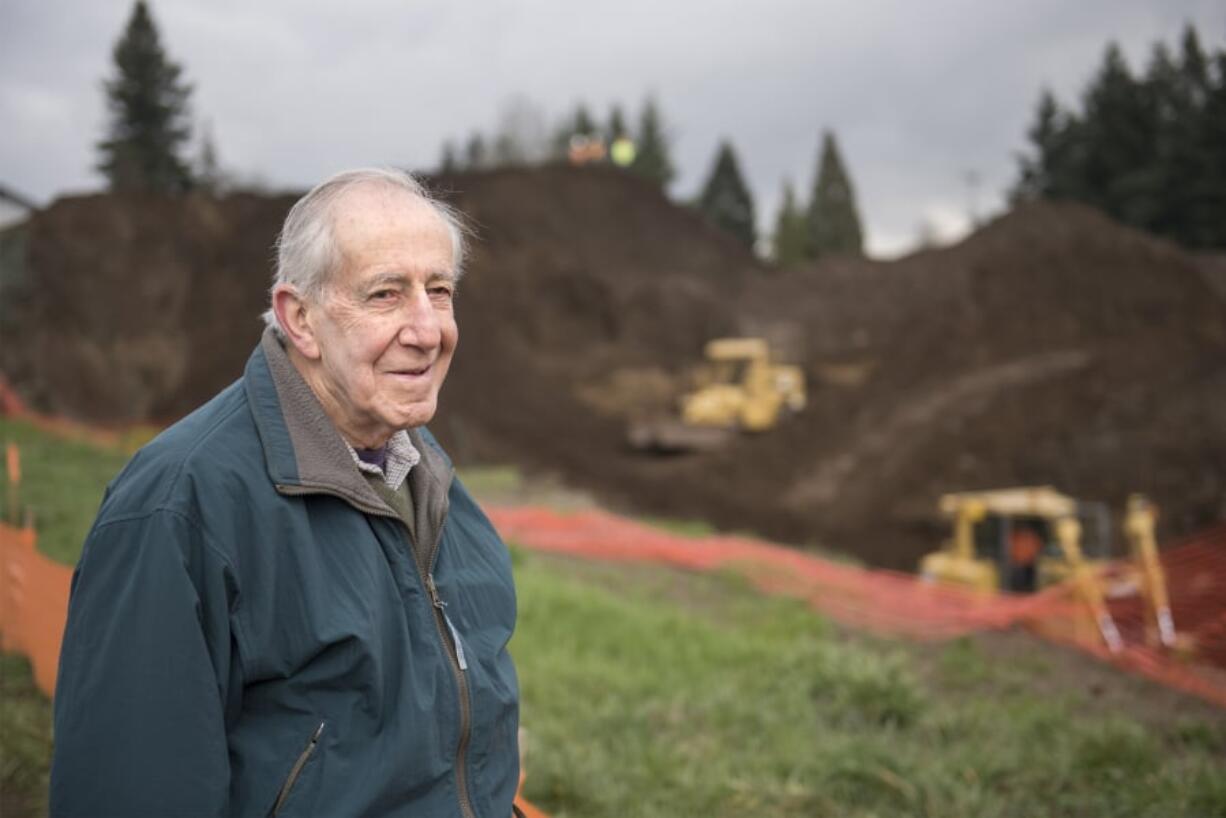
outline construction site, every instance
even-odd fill
[[[1222,709],[1226,701],[1226,413],[1226,262],[1116,224],[1097,211],[1071,203],[1026,204],[984,224],[958,244],[885,261],[838,257],[781,272],[641,179],[614,168],[555,166],[437,176],[428,184],[468,218],[475,237],[456,303],[462,342],[431,428],[460,467],[510,466],[590,495],[594,507],[577,513],[496,503],[487,510],[505,538],[531,550],[622,563],[644,562],[701,572],[734,569],[761,590],[801,599],[843,627],[928,643],[1022,627]],[[62,198],[0,237],[4,298],[0,311],[0,362],[7,414],[75,434],[119,438],[174,422],[238,377],[262,330],[274,236],[294,196],[109,194]],[[21,616],[21,580],[0,587],[6,650],[56,641],[55,628]],[[627,517],[700,521],[711,530],[700,539],[662,534]],[[6,557],[27,578],[34,534],[6,532]],[[53,654],[34,673],[44,691],[54,684]]]
[[[1074,204],[1035,204],[1001,216],[951,248],[920,252],[894,262],[837,259],[781,274],[640,179],[610,168],[551,168],[439,177],[432,183],[469,217],[477,236],[457,304],[462,347],[433,429],[459,463],[511,463],[550,473],[599,496],[610,508],[709,520],[723,530],[746,531],[799,547],[818,546],[848,554],[872,566],[912,571],[943,529],[936,501],[951,491],[1050,484],[1069,495],[1119,508],[1135,492],[1157,504],[1160,541],[1192,533],[1226,516],[1226,419],[1216,409],[1226,396],[1226,265],[1116,224]],[[236,377],[259,336],[269,280],[269,249],[291,197],[162,198],[99,195],[58,200],[8,241],[4,322],[0,366],[12,389],[37,410],[98,424],[164,423],[182,416]],[[626,444],[627,428],[636,417],[672,408],[712,338],[759,336],[807,379],[807,403],[769,431],[731,436],[721,448],[674,457],[646,457]]]

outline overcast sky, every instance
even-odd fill
[[[679,175],[671,190],[678,198],[696,195],[722,137],[737,148],[764,226],[771,224],[787,177],[807,200],[822,128],[835,130],[857,192],[870,253],[892,256],[911,246],[925,221],[949,239],[964,230],[972,203],[981,215],[1000,209],[1042,86],[1071,103],[1099,64],[1107,40],[1119,41],[1134,68],[1142,68],[1155,40],[1175,44],[1185,22],[1195,23],[1207,48],[1226,45],[1226,4],[1220,0],[890,1],[830,3],[813,0],[625,0],[587,4],[570,0],[492,0],[469,4],[447,0],[359,0],[314,4],[291,0],[150,0],[164,45],[194,86],[194,118],[211,123],[223,165],[279,188],[304,189],[335,170],[372,162],[426,169],[436,165],[444,140],[496,128],[500,112],[516,97],[533,101],[553,124],[582,100],[603,121],[612,103],[621,103],[634,120],[647,93],[655,94],[670,130]],[[94,147],[106,124],[101,80],[112,71],[110,52],[131,11],[131,0],[0,0],[0,183],[45,204],[60,194],[100,189]]]

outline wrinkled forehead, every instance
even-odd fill
[[[402,235],[408,237],[436,238],[440,234],[450,238],[450,230],[443,218],[430,202],[394,186],[371,183],[357,186],[341,193],[331,207],[332,230],[339,244],[345,239],[364,239],[376,234]]]
[[[331,209],[331,227],[342,262],[393,249],[418,248],[431,267],[441,267],[440,272],[455,272],[454,244],[448,224],[437,210],[427,201],[405,190],[388,185],[366,183],[340,193]]]

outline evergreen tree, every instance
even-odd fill
[[[553,141],[553,153],[556,158],[563,159],[567,158],[573,136],[593,137],[599,134],[599,129],[584,103],[579,103],[570,117],[563,121],[562,125],[557,129]]]
[[[611,144],[620,137],[627,136],[629,132],[626,126],[624,116],[620,105],[614,104],[611,110],[609,121],[605,133],[606,142]]]
[[[580,103],[577,107],[573,117],[571,129],[572,135],[580,135],[589,137],[597,135],[598,129],[592,117],[584,104]]]
[[[806,260],[809,248],[809,236],[806,215],[796,202],[791,181],[785,181],[784,188],[783,202],[777,217],[773,241],[773,257],[777,265],[785,268],[799,265]]]
[[[492,144],[491,158],[493,167],[498,168],[516,167],[523,164],[522,156],[516,144],[510,134],[503,132],[496,135]]]
[[[443,145],[440,162],[440,172],[444,174],[454,173],[460,170],[460,164],[455,147],[451,140],[446,140]]]
[[[650,96],[645,102],[642,110],[636,143],[637,153],[630,169],[653,182],[666,191],[675,176],[675,170],[671,159],[668,138],[655,102]]]
[[[484,139],[479,132],[474,132],[467,143],[465,150],[465,161],[468,170],[481,170],[487,168],[489,161],[488,151]]]
[[[1196,153],[1196,130],[1198,117],[1180,65],[1171,55],[1165,44],[1158,43],[1154,49],[1144,83],[1153,108],[1155,119],[1155,135],[1154,154],[1151,170],[1154,175],[1152,190],[1156,203],[1154,210],[1142,226],[1156,233],[1180,236],[1186,242],[1185,228],[1199,175]]]
[[[1134,77],[1116,45],[1109,44],[1101,67],[1086,89],[1080,114],[1063,113],[1048,91],[1041,98],[1036,122],[1029,133],[1034,153],[1021,157],[1021,176],[1014,194],[1024,197],[1071,198],[1096,206],[1125,223],[1176,239],[1189,247],[1226,249],[1226,123],[1223,119],[1226,89],[1226,53],[1205,54],[1194,28],[1187,26],[1175,57],[1163,43],[1156,44],[1144,77]]]
[[[754,207],[751,195],[743,179],[736,157],[730,142],[722,141],[710,174],[698,201],[698,209],[709,221],[733,235],[750,249],[754,247],[756,233]]]
[[[1226,249],[1226,51],[1218,52],[1213,62],[1214,69],[1198,128],[1199,142],[1204,148],[1206,159],[1200,182],[1202,193],[1197,212],[1196,247]]]
[[[1046,89],[1041,94],[1036,113],[1036,121],[1027,134],[1036,151],[1033,156],[1021,156],[1021,178],[1013,193],[1014,198],[1030,199],[1041,198],[1057,199],[1075,197],[1081,188],[1076,175],[1079,169],[1075,160],[1077,120],[1066,111],[1062,110],[1051,91]]]
[[[191,135],[189,116],[190,86],[181,80],[182,68],[169,59],[162,46],[157,29],[143,0],[137,0],[125,30],[113,49],[116,75],[104,83],[110,120],[106,139],[97,144],[101,159],[96,167],[106,176],[112,190],[150,190],[181,193],[192,186],[191,170],[181,154]]]
[[[833,133],[827,130],[823,135],[822,145],[812,198],[808,209],[809,249],[810,258],[817,258],[828,254],[863,255],[863,241],[861,223],[850,178],[845,169]]]
[[[512,97],[501,106],[498,118],[498,125],[493,144],[494,164],[499,167],[528,166],[536,164],[549,158],[550,152],[548,129],[544,115],[537,106],[524,96],[517,95]]]
[[[202,130],[201,145],[195,173],[195,183],[197,188],[215,196],[221,194],[226,186],[226,181],[219,161],[211,124],[206,122]]]
[[[1148,88],[1133,76],[1118,45],[1109,43],[1101,69],[1087,91],[1084,104],[1085,115],[1081,133],[1083,199],[1126,223],[1144,226],[1152,224],[1158,217],[1161,180],[1157,172],[1156,151],[1158,124],[1157,109]]]
[[[1212,124],[1216,106],[1220,108],[1226,88],[1226,75],[1219,75],[1215,83],[1211,61],[1202,49],[1194,29],[1189,25],[1184,32],[1179,61],[1174,65],[1165,92],[1159,136],[1159,154],[1162,172],[1163,221],[1154,227],[1155,232],[1171,236],[1187,246],[1199,248],[1226,247],[1226,159],[1226,128]],[[1226,57],[1224,52],[1218,55],[1219,65]]]

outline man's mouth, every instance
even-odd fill
[[[390,374],[402,377],[420,377],[428,374],[432,367],[432,364],[427,364],[417,368],[407,368],[394,370],[390,370]]]

